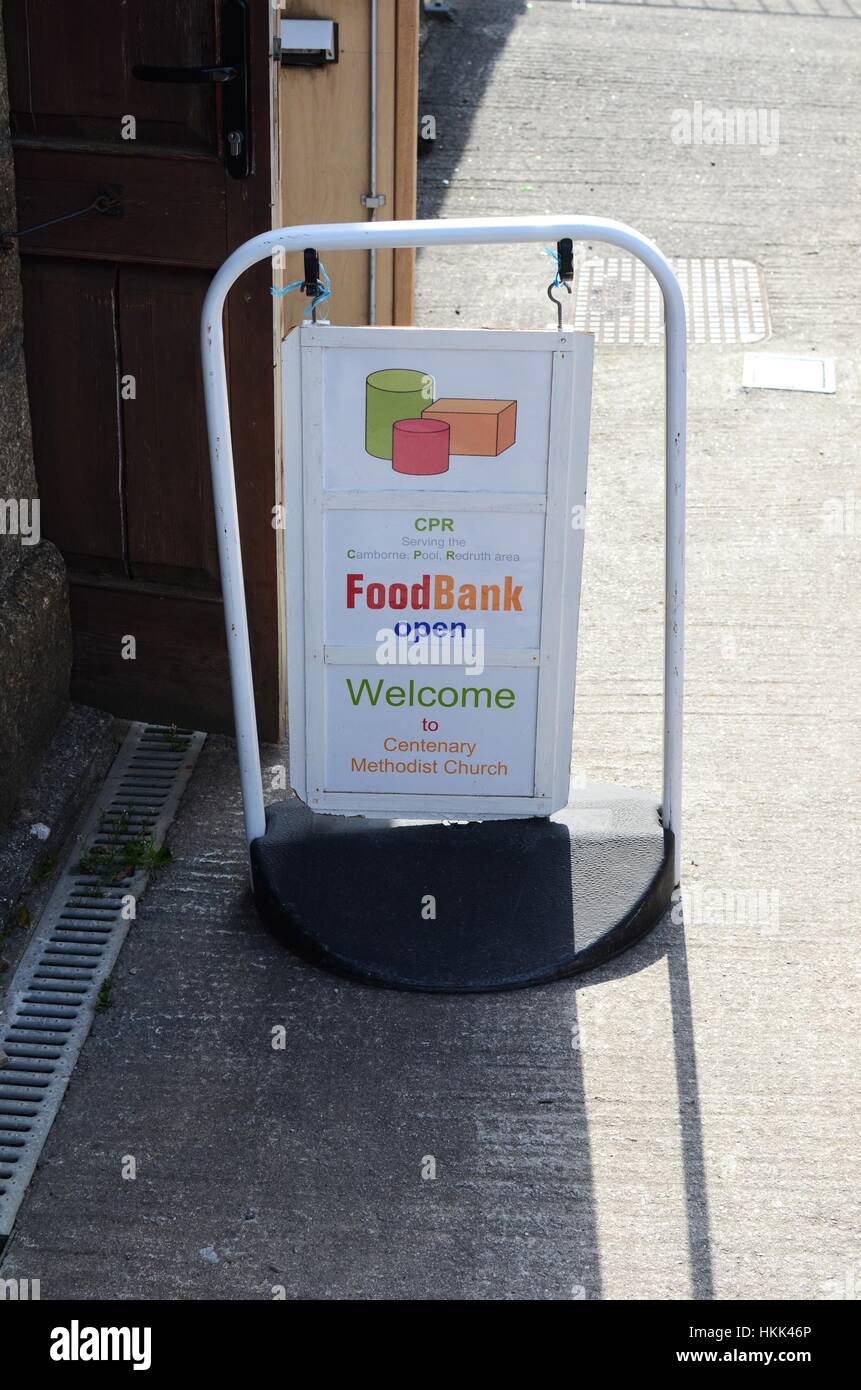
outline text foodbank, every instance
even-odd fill
[[[361,606],[374,609],[445,611],[455,609],[462,611],[522,612],[522,584],[515,584],[512,576],[506,574],[500,583],[457,583],[453,576],[445,574],[425,574],[412,583],[395,581],[388,583],[377,580],[366,580],[364,573],[353,572],[346,575],[346,606],[349,611]]]

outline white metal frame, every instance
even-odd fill
[[[285,491],[287,506],[290,785],[314,811],[395,817],[480,818],[548,815],[567,805],[570,787],[571,735],[584,530],[571,524],[572,507],[585,505],[593,346],[592,335],[570,332],[320,326],[307,324],[293,330],[284,343]],[[333,665],[374,666],[375,645],[351,646],[324,641],[326,516],[334,511],[411,513],[416,510],[539,516],[543,523],[539,638],[534,646],[510,650],[492,646],[483,657],[488,668],[533,668],[537,674],[532,792],[333,791],[326,783],[326,671]],[[449,482],[431,488],[357,490],[326,484],[324,464],[326,353],[347,348],[383,354],[383,363],[402,362],[404,353],[530,353],[549,358],[550,423],[542,491],[460,490]]]
[[[665,311],[665,406],[666,416],[664,713],[662,814],[664,825],[675,835],[675,880],[679,881],[681,824],[684,574],[685,524],[686,341],[684,300],[677,280],[664,254],[642,234],[620,223],[601,219],[544,217],[321,224],[275,229],[243,243],[220,267],[207,292],[202,312],[201,345],[215,515],[246,836],[249,843],[265,833],[265,814],[239,532],[223,329],[223,311],[228,292],[246,269],[280,252],[299,253],[311,245],[319,252],[452,245],[556,242],[565,237],[613,245],[642,261],[654,275],[662,291]]]

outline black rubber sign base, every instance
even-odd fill
[[[593,787],[576,790],[567,809],[549,818],[461,823],[413,822],[315,814],[296,799],[269,807],[266,834],[250,846],[255,899],[261,915],[297,954],[336,973],[384,987],[441,992],[493,991],[543,983],[595,967],[640,939],[656,924],[670,903],[673,886],[673,836],[662,828],[657,801],[645,794],[618,787]]]

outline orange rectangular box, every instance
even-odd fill
[[[450,425],[450,455],[497,456],[514,444],[516,437],[516,402],[509,400],[494,400],[462,398],[441,398],[422,411],[423,417],[445,421]]]

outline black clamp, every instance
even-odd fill
[[[573,239],[569,238],[564,238],[557,242],[558,272],[559,280],[566,285],[571,283],[574,278]]]
[[[320,279],[320,265],[318,253],[312,248],[305,248],[303,253],[304,259],[304,278],[301,288],[303,293],[309,298],[313,298],[320,294],[324,288]]]
[[[556,297],[554,290],[558,287],[562,287],[570,297],[572,293],[571,285],[574,279],[573,240],[569,238],[563,238],[556,243],[556,255],[557,269],[556,274],[547,289],[547,296],[556,307],[557,313],[557,329],[560,334],[563,328],[563,310],[561,300]]]

